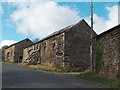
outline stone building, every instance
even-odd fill
[[[5,54],[4,52],[5,56],[5,61],[10,62],[16,62],[14,63],[18,62],[22,62],[23,56],[23,50],[26,46],[27,47],[32,44],[32,41],[27,38],[28,39],[25,39],[21,41],[20,41],[17,43],[11,45],[6,49],[5,50]]]
[[[99,42],[100,45],[101,43],[102,51],[102,59],[101,59],[102,61],[100,73],[104,75],[111,76],[118,76],[119,61],[120,59],[120,25],[117,26],[112,28],[102,33],[96,37],[97,43]]]
[[[85,20],[82,20],[80,21],[74,25],[71,25],[50,35],[36,43],[24,49],[23,56],[23,60],[25,61],[27,60],[35,64],[39,63],[44,65],[53,66],[58,66],[67,68],[80,68],[81,70],[86,69],[88,69],[90,62],[90,44],[91,40],[90,35],[91,31],[90,27],[86,22]],[[93,30],[92,32],[93,36],[96,36],[96,34]],[[34,62],[35,61],[37,62]]]

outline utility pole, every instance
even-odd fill
[[[93,37],[92,33],[93,29],[93,4],[92,0],[90,0],[90,8],[91,20],[91,39],[90,52],[90,69],[92,73],[93,70]]]

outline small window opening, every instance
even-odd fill
[[[44,50],[46,50],[46,42],[44,45]]]
[[[55,45],[56,45],[54,41],[53,45],[53,49],[55,49]]]
[[[19,59],[22,59],[24,57],[20,56]]]

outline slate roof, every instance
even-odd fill
[[[49,38],[62,33],[65,32],[70,31],[72,27],[73,27],[77,24],[82,24],[80,23],[84,22],[90,27],[83,18],[82,21],[81,19],[78,23],[71,25],[70,25],[62,29],[55,32],[54,32],[46,37],[41,39],[41,40],[37,42],[32,44],[33,45],[27,46],[29,47],[36,44],[41,42]],[[95,34],[97,33],[93,30],[93,31]]]
[[[20,43],[26,40],[28,40],[32,42],[29,38],[27,38],[25,39],[20,41],[11,45],[6,48],[7,49],[10,47]]]
[[[27,46],[29,47],[43,41],[49,38],[62,33],[70,30],[70,27],[71,29],[74,25],[70,25],[66,27],[55,32],[54,32],[46,37],[41,39],[41,40],[37,42],[32,44],[33,45]],[[83,19],[81,20],[77,23],[75,25],[79,23],[83,22],[87,22]]]
[[[107,30],[96,36],[96,38],[98,38],[110,32],[111,32],[117,28],[120,28],[120,24],[116,26],[112,28],[111,28],[108,30]]]

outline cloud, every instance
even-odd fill
[[[83,18],[90,24],[90,17],[80,17],[80,15],[78,15],[78,11],[71,7],[65,6],[61,6],[55,2],[51,1],[45,1],[43,2],[33,3],[26,2],[28,3],[22,3],[18,4],[17,8],[18,9],[11,14],[11,19],[17,27],[17,32],[20,33],[27,35],[31,34],[36,37],[41,38],[42,38],[50,34],[55,31],[63,28],[71,24],[74,24]],[[118,7],[119,6],[115,5],[110,7],[105,7],[108,13],[108,19],[106,19],[102,16],[100,16],[94,13],[94,30],[99,34],[117,25],[118,25]]]
[[[28,2],[37,2],[46,1],[44,0],[4,0],[1,2],[8,2],[12,3],[10,2],[15,3],[13,2],[18,3],[20,3],[23,2],[21,3],[25,2],[23,3]]]
[[[33,2],[38,1],[36,2],[45,1],[49,1],[51,0],[4,0],[1,2]],[[90,0],[53,0],[51,1],[61,2],[90,2]],[[94,2],[118,2],[120,0],[94,0]]]
[[[52,1],[47,1],[49,2],[45,2],[36,4],[31,3],[33,4],[23,4],[18,7],[17,11],[15,11],[11,14],[11,18],[13,22],[17,25],[17,32],[22,33],[28,35],[26,34],[32,33],[32,34],[37,36],[38,37],[42,38],[42,37],[46,36],[54,31],[61,29],[71,24],[73,24],[80,20],[80,16],[79,16],[77,11],[76,10],[71,8],[67,6],[61,6],[56,3]]]
[[[4,40],[0,41],[0,48],[5,45],[9,45],[8,46],[14,43],[16,43],[16,41],[12,40]]]
[[[108,18],[109,16],[109,18],[106,22],[106,28],[108,28],[112,26],[114,26],[118,24],[118,5],[115,5],[111,7],[106,7],[106,8],[109,12]],[[120,7],[120,6],[119,5],[119,7]]]
[[[0,15],[4,13],[2,6],[1,4],[0,7]]]
[[[106,8],[107,12],[108,10],[108,16],[107,14],[108,18],[108,19],[103,18],[105,17],[99,16],[96,14],[93,15],[94,19],[94,30],[99,34],[117,25],[118,25],[118,5],[113,5],[115,6],[107,7]],[[89,24],[90,26],[90,17],[85,17],[86,20]]]

